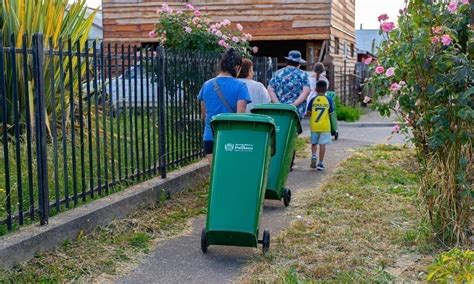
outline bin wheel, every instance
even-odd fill
[[[291,190],[287,188],[285,188],[283,194],[283,200],[285,207],[288,207],[291,201]]]
[[[336,141],[338,140],[339,133],[337,131],[334,136]]]
[[[264,230],[262,243],[263,245],[263,252],[264,254],[269,250],[270,246],[270,231],[268,230]]]
[[[208,243],[207,234],[206,229],[202,229],[201,238],[201,249],[203,253],[207,253],[208,247],[209,246]]]

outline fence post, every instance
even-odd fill
[[[344,64],[343,79],[344,97],[344,103],[347,104],[348,104],[347,89],[347,71],[347,63],[345,58],[344,60]]]
[[[166,142],[167,138],[166,131],[166,108],[165,103],[166,101],[164,97],[166,95],[165,90],[166,63],[165,57],[166,55],[164,49],[160,47],[158,50],[158,59],[159,57],[158,66],[158,117],[159,139],[159,169],[161,178],[167,178],[167,165]]]
[[[45,113],[46,114],[44,77],[43,62],[44,64],[43,53],[44,48],[43,43],[43,35],[37,33],[33,35],[33,58],[34,80],[35,124],[36,132],[37,154],[38,184],[40,225],[44,225],[48,223],[49,211],[49,195],[48,180],[47,157],[47,149],[46,145],[47,139]]]

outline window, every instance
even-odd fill
[[[355,52],[354,44],[352,42],[350,45],[351,55],[351,57],[355,57],[354,51]]]
[[[335,39],[335,44],[334,49],[335,47],[335,52],[333,53],[338,54],[339,54],[340,44],[339,39],[337,36]]]

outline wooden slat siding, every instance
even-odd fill
[[[355,47],[355,0],[333,0],[331,4],[331,23],[330,34],[331,32],[330,41],[330,53],[333,59],[333,64],[336,70],[336,75],[334,79],[334,86],[336,93],[342,95],[343,91],[341,87],[342,79],[339,74],[341,69],[344,65],[344,60],[346,60],[347,68],[346,72],[352,71],[357,58],[356,53],[352,58],[350,47],[351,42]],[[339,38],[339,54],[335,54],[335,37]],[[348,57],[344,58],[344,43],[347,42]],[[349,88],[350,84],[348,81],[346,87]]]
[[[226,18],[235,23],[239,22],[245,27],[245,31],[254,35],[254,40],[313,40],[328,39],[330,32],[330,0],[294,0],[290,1],[272,0],[229,0],[225,1],[200,1],[194,5],[210,15],[213,21],[220,21]],[[162,2],[152,1],[143,1],[139,3],[131,1],[104,0],[103,4],[104,26],[104,38],[108,41],[115,41],[127,39],[135,41],[150,41],[147,34],[156,24],[158,16],[156,12],[161,6]],[[167,2],[174,10],[183,8],[183,2],[173,3]]]

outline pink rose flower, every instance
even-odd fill
[[[255,46],[252,48],[252,52],[254,53],[258,53],[259,49],[257,46]]]
[[[436,26],[438,27],[434,27],[432,28],[432,32],[433,34],[437,34],[437,35],[442,33],[443,31],[443,27],[441,26]]]
[[[431,38],[431,43],[434,44],[438,44],[440,42],[440,38],[437,36]]]
[[[392,128],[392,134],[397,133],[401,132],[400,131],[400,126],[397,124],[395,124]]]
[[[402,86],[406,86],[406,82],[402,80],[402,81],[399,82],[399,85]]]
[[[157,34],[155,30],[153,30],[149,32],[148,35],[150,38],[154,38],[158,35]]]
[[[382,14],[378,16],[378,20],[379,22],[388,20],[389,18],[390,17],[386,14]]]
[[[198,17],[194,17],[192,21],[193,24],[196,25],[200,22],[200,19]]]
[[[442,42],[444,46],[448,46],[448,45],[452,44],[452,40],[450,36],[451,35],[446,34],[441,37],[441,42]]]
[[[222,37],[223,33],[219,30],[218,29],[215,33],[216,36],[221,37]]]
[[[171,14],[173,13],[173,9],[169,7],[169,6],[166,3],[162,4],[162,6],[161,11],[165,13]]]
[[[397,83],[393,83],[390,87],[391,92],[395,93],[396,92],[400,90],[401,88],[401,86]]]
[[[186,6],[186,8],[190,10],[194,10],[195,9],[193,5],[188,3]]]
[[[182,15],[183,13],[183,11],[177,11],[176,14],[178,15]]]
[[[395,75],[395,69],[392,67],[391,67],[387,69],[385,74],[387,77],[391,77]]]
[[[226,41],[230,38],[226,35],[222,35],[222,39],[224,39]]]
[[[365,96],[363,100],[363,103],[367,104],[368,103],[371,101],[371,98],[367,96]]]
[[[451,13],[455,13],[458,7],[457,4],[458,3],[453,1],[449,3],[448,6],[448,11]]]
[[[382,31],[387,33],[391,32],[395,28],[395,24],[392,22],[384,22],[386,23],[382,23],[381,26]]]
[[[372,57],[369,57],[364,60],[364,64],[368,65],[372,63],[373,59]]]
[[[197,27],[199,29],[201,29],[203,26],[200,24],[198,24]]]
[[[381,74],[384,73],[385,70],[384,67],[379,65],[379,66],[376,67],[375,71],[377,74]]]
[[[243,29],[243,27],[239,22],[236,26],[239,31],[242,31]]]
[[[195,10],[194,12],[194,16],[196,17],[200,17],[201,16],[201,12],[199,10]]]
[[[215,26],[218,30],[219,29],[222,27],[222,24],[220,23],[216,23]]]
[[[227,26],[231,24],[231,21],[227,19],[226,19],[221,23],[225,26]]]
[[[225,47],[226,45],[226,41],[222,39],[220,40],[219,40],[218,44],[221,46]]]
[[[240,40],[238,37],[234,36],[233,35],[232,40],[233,42],[238,43]]]
[[[192,32],[192,28],[188,27],[185,27],[185,32],[187,33],[191,33]]]
[[[470,0],[462,0],[461,2],[464,4],[470,4]]]
[[[251,41],[253,37],[252,36],[251,34],[247,33],[245,33],[244,36],[248,41]]]

